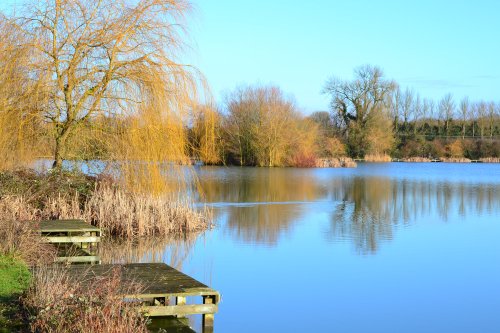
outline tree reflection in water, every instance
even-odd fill
[[[325,212],[330,215],[327,236],[329,240],[351,240],[359,253],[373,253],[377,251],[381,241],[392,239],[396,228],[403,226],[426,221],[437,221],[452,222],[471,213],[478,215],[500,209],[499,186],[495,184],[479,184],[463,181],[436,181],[365,175],[361,176],[347,172],[330,173],[307,169],[217,168],[207,168],[200,176],[200,182],[205,194],[204,200],[215,207],[215,216],[221,228],[232,237],[244,242],[271,245],[277,244],[281,235],[288,233],[298,221],[316,219],[314,213]]]
[[[498,187],[493,186],[462,183],[396,180],[374,177],[355,177],[344,180],[333,193],[333,199],[339,201],[331,217],[330,228],[328,234],[330,239],[351,239],[359,253],[372,253],[376,252],[381,241],[392,239],[394,231],[398,226],[427,221],[436,221],[453,222],[458,218],[465,218],[468,213],[473,213],[477,216],[500,207],[500,203],[498,199]]]

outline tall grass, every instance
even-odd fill
[[[147,332],[146,320],[137,307],[137,302],[126,301],[117,293],[118,289],[124,294],[138,294],[143,288],[138,284],[127,284],[127,289],[123,291],[122,277],[120,270],[116,269],[104,277],[94,277],[86,281],[76,279],[69,276],[62,266],[41,266],[34,271],[32,284],[22,299],[22,305],[28,312],[31,318],[30,328],[34,332],[89,332],[120,333]]]
[[[69,174],[56,176],[52,175],[37,174],[30,171],[17,172],[0,174],[0,220],[24,220],[37,221],[45,219],[82,219],[102,228],[105,233],[121,237],[160,236],[193,232],[203,230],[211,227],[212,221],[211,211],[207,208],[197,210],[188,199],[181,199],[170,194],[153,194],[145,192],[134,192],[126,190],[109,181],[98,181],[79,174],[73,175]],[[32,224],[27,223],[27,227],[34,228]]]
[[[211,226],[211,212],[206,208],[200,211],[196,211],[192,204],[187,200],[175,199],[168,195],[156,195],[127,192],[108,185],[104,185],[97,188],[90,200],[86,202],[82,217],[100,227],[104,230],[113,235],[130,238],[140,236],[156,236],[177,234],[203,230]]]
[[[490,157],[488,158],[481,158],[480,161],[484,163],[500,163],[500,158],[498,157]]]
[[[389,155],[385,154],[367,154],[366,156],[365,154],[364,160],[367,162],[375,162],[382,163],[391,162],[392,160],[392,159]]]
[[[316,159],[316,161],[315,166],[321,168],[341,168],[339,167],[352,168],[357,167],[357,163],[353,160],[351,158],[345,157],[334,157],[330,158],[322,158]]]
[[[6,219],[0,218],[0,255],[8,255],[22,260],[29,265],[36,265],[36,264],[53,262],[56,254],[54,248],[50,245],[42,242],[40,234],[36,229],[36,224],[26,221],[18,221],[10,219]],[[14,201],[14,204],[19,204],[19,202]]]

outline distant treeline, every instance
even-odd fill
[[[412,90],[400,88],[396,82],[384,79],[382,72],[378,67],[364,66],[355,70],[355,77],[351,82],[332,78],[326,84],[323,92],[331,97],[331,110],[319,111],[306,116],[299,112],[291,97],[286,96],[277,86],[250,86],[238,88],[228,95],[223,106],[204,106],[188,129],[191,154],[207,164],[225,164],[271,166],[315,166],[318,158],[335,158],[344,157],[376,159],[420,157],[431,158],[464,158],[475,159],[500,156],[500,103],[477,101],[472,102],[466,97],[457,103],[451,94],[447,94],[439,101],[423,98]]]

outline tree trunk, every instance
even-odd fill
[[[63,156],[64,148],[69,132],[68,128],[64,128],[58,135],[55,139],[54,161],[52,166],[54,169],[58,169],[62,168]]]
[[[62,160],[63,162],[61,151],[61,139],[59,136],[57,139],[56,137],[56,142],[54,154],[54,161],[52,167],[54,169],[60,169],[62,166]]]

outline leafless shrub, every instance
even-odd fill
[[[80,281],[70,276],[63,266],[40,266],[34,272],[32,284],[22,299],[22,304],[29,313],[31,318],[31,330],[35,332],[98,332],[110,333],[147,332],[146,320],[139,310],[137,302],[126,301],[115,291],[120,290],[126,294],[135,294],[140,293],[142,286],[135,284],[128,285],[128,290],[123,291],[122,277],[120,272],[117,268],[109,275],[102,277],[94,277],[89,281]]]
[[[0,218],[0,254],[8,254],[16,256],[22,259],[29,265],[33,265],[43,263],[52,263],[55,256],[55,250],[51,245],[43,243],[40,235],[36,230],[36,224],[31,221],[27,221],[5,220]]]

